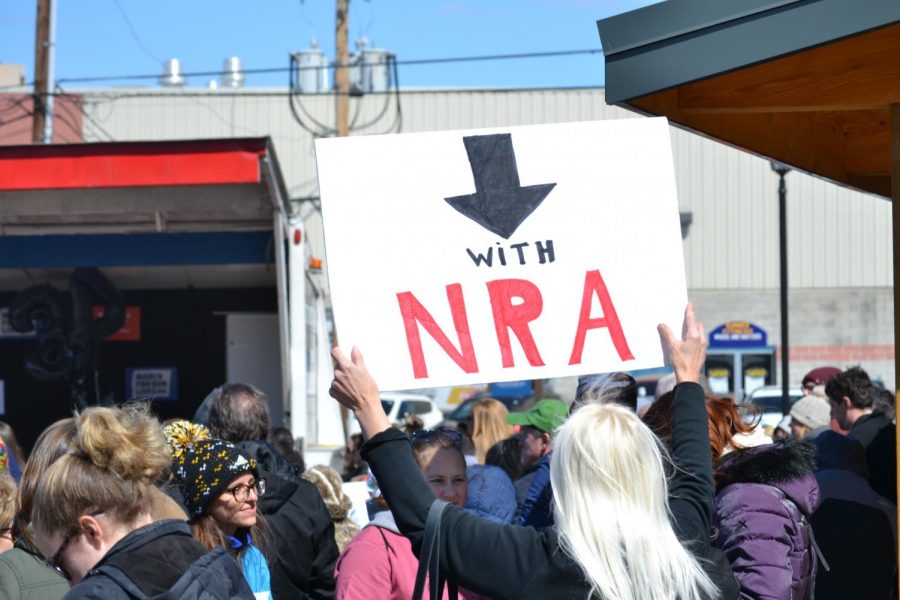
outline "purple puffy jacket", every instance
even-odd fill
[[[713,522],[715,538],[713,544],[724,551],[741,586],[741,598],[745,600],[805,600],[812,597],[817,561],[811,538],[812,530],[808,520],[819,504],[819,490],[815,475],[814,446],[801,442],[789,442],[785,444],[771,444],[729,453],[716,466],[717,491]]]

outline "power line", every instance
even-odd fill
[[[49,93],[45,95],[66,96],[84,96],[106,100],[113,100],[133,98],[183,98],[200,97],[204,98],[213,97],[286,97],[297,93],[286,90],[256,91],[234,91],[198,89],[191,91],[178,90],[174,91],[161,89],[157,91],[120,92],[104,90],[97,90],[87,89],[74,92],[58,93]],[[568,86],[535,86],[488,88],[468,88],[450,91],[482,92],[487,93],[531,91],[538,90],[588,90],[603,87],[596,85]],[[390,95],[395,93],[391,90],[382,92],[366,92],[364,96]],[[404,94],[430,93],[435,90],[419,90],[405,91]],[[334,97],[335,93],[330,91],[322,94],[311,94],[310,96]],[[348,95],[354,97],[359,94],[351,91]]]
[[[450,57],[396,61],[396,65],[411,66],[437,64],[470,62],[543,58],[583,55],[589,55],[603,53],[601,48],[575,50],[535,52],[527,53]],[[116,80],[138,80],[155,79],[159,77],[160,73],[140,74],[99,76],[66,78],[60,78],[57,83],[83,83]],[[339,64],[333,63],[327,67],[297,67],[301,70],[341,69],[362,66],[381,66],[382,62],[376,63],[353,63]],[[291,67],[273,67],[269,68],[243,69],[244,74],[258,74],[281,73],[288,71]],[[182,73],[183,77],[204,77],[221,75],[220,71],[199,71]]]
[[[142,49],[144,53],[157,63],[162,63],[162,61],[151,52],[143,43],[137,33],[131,21],[120,4],[118,0],[111,0],[118,10],[124,20],[130,31],[132,36],[137,44]]]
[[[82,114],[83,118],[90,122],[96,131],[98,131],[104,135],[109,141],[115,141],[112,135],[107,132],[88,112],[83,105],[76,97],[66,92],[58,85],[55,86],[55,94],[70,99],[69,105],[70,104],[79,109]]]

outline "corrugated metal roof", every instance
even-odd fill
[[[777,176],[765,160],[673,127],[673,148],[681,211],[693,212],[693,221],[684,244],[689,288],[696,289],[760,290],[778,288]],[[192,96],[178,91],[147,97],[118,97],[132,90],[83,91],[89,118],[85,120],[85,140],[107,139],[94,122],[116,140],[185,139],[230,136],[272,136],[291,197],[317,196],[313,136],[293,121],[284,90],[248,90],[227,95]],[[787,175],[790,287],[795,288],[891,287],[892,281],[890,204],[881,198],[858,193],[797,171]],[[621,118],[642,118],[630,112],[606,105],[602,89],[557,89],[553,90],[445,90],[403,91],[401,98],[403,132],[411,132]],[[322,123],[334,123],[334,96],[302,96],[303,107]],[[351,116],[359,103],[358,125],[375,118],[392,98],[374,94],[352,101]],[[298,208],[305,217],[314,254],[324,255],[320,218],[311,203]],[[394,108],[390,103],[382,121],[362,133],[384,133],[394,121]],[[650,293],[654,282],[647,282]]]

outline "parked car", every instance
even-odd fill
[[[391,423],[402,423],[407,416],[412,415],[419,417],[423,422],[426,429],[435,428],[443,420],[443,414],[428,396],[414,394],[394,392],[382,392],[380,396],[383,408]],[[362,432],[358,422],[354,416],[349,422],[349,431],[351,435]]]
[[[746,407],[751,406],[755,408],[745,412],[745,418],[752,419],[756,413],[761,415],[760,422],[764,427],[769,426],[773,429],[783,417],[782,408],[782,397],[783,391],[781,385],[768,385],[756,389],[740,405]],[[803,396],[801,387],[790,387],[788,391],[790,407]]]

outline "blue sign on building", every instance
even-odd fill
[[[712,330],[709,335],[709,348],[729,348],[762,347],[767,346],[767,332],[751,322],[743,321],[733,321],[721,325]]]

